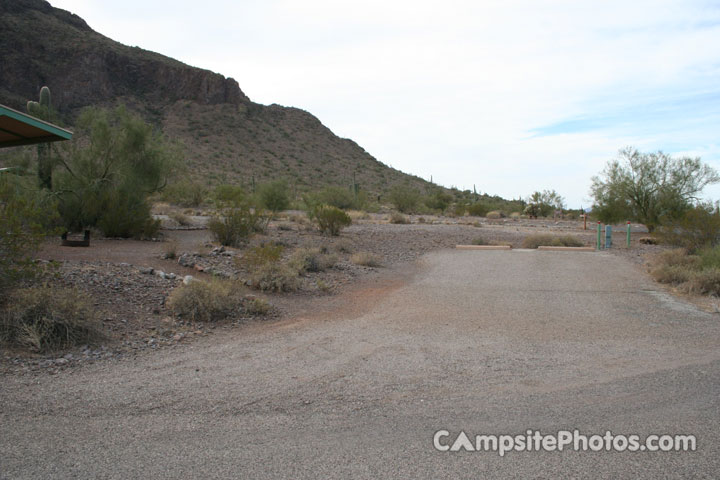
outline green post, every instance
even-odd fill
[[[601,223],[599,220],[597,223],[597,240],[596,249],[599,250],[601,249]]]
[[[631,244],[631,223],[629,220],[627,223],[627,237],[626,239],[627,243],[627,247],[630,248]]]

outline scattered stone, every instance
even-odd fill
[[[171,280],[175,280],[177,276],[176,275],[176,274],[171,272],[166,274],[166,278]]]
[[[205,270],[206,269],[202,266],[198,264],[195,264],[193,268],[198,271],[200,272],[204,272]]]
[[[139,270],[141,274],[145,274],[152,275],[154,272],[154,268],[150,267],[140,267]]]
[[[188,285],[195,281],[198,281],[191,275],[185,275],[183,279],[183,283],[184,285]]]

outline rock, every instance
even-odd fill
[[[183,283],[184,285],[188,285],[198,280],[196,278],[191,275],[185,275],[183,279]]]
[[[190,268],[194,267],[196,263],[194,259],[190,254],[184,253],[178,258],[178,264],[182,266]]]
[[[230,251],[225,251],[221,253],[221,255],[229,257],[234,256],[234,252]]]
[[[171,280],[175,280],[177,277],[175,273],[174,273],[171,272],[166,274],[166,278]]]
[[[63,365],[68,363],[68,359],[64,358],[60,358],[58,359],[57,359],[53,362],[57,365]]]
[[[155,273],[154,274],[159,277],[163,279],[166,279],[167,277],[166,273],[164,271],[158,270],[153,272]]]
[[[130,264],[125,262],[121,262],[121,263],[116,264],[121,267],[128,267],[132,266]]]
[[[141,274],[147,274],[151,275],[154,273],[154,269],[151,267],[140,267],[139,270]]]
[[[194,267],[194,269],[200,272],[202,272],[206,269],[204,267],[198,264],[195,264]]]

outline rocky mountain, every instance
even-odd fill
[[[35,99],[42,85],[48,85],[63,123],[71,127],[82,108],[92,105],[112,106],[121,102],[162,129],[167,136],[183,145],[192,176],[211,184],[233,182],[247,184],[252,177],[257,181],[285,178],[300,190],[332,184],[347,185],[355,179],[362,189],[375,193],[385,192],[392,184],[408,182],[423,189],[430,185],[420,178],[405,174],[380,162],[351,140],[339,138],[307,111],[276,105],[265,106],[252,102],[234,79],[206,70],[189,66],[171,58],[136,47],[125,46],[94,31],[78,16],[54,7],[44,0],[0,0],[0,56],[0,103],[23,111],[28,99]]]

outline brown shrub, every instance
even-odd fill
[[[96,312],[86,295],[72,289],[44,287],[18,289],[13,296],[13,300],[6,310],[0,313],[0,339],[6,344],[39,352],[51,351],[91,342],[102,337],[101,325]]]

